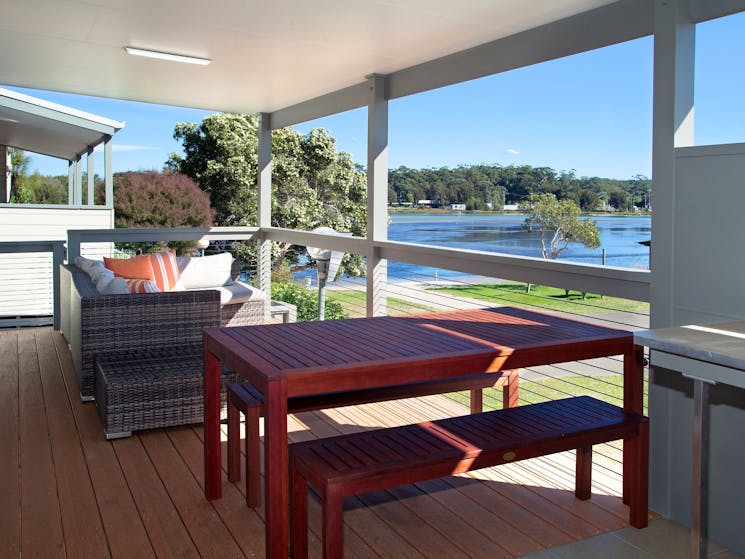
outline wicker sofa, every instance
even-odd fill
[[[105,295],[99,292],[86,272],[74,265],[63,265],[60,276],[61,298],[61,329],[70,347],[83,400],[92,400],[94,396],[94,371],[96,355],[190,346],[202,343],[202,330],[206,327],[225,325],[237,326],[263,323],[269,308],[269,299],[263,299],[234,304],[221,305],[221,293],[214,289],[205,289],[154,293]]]

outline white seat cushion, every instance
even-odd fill
[[[220,291],[220,305],[245,303],[251,301],[264,301],[268,298],[265,293],[257,288],[236,280],[233,284],[208,288]]]
[[[177,262],[180,272],[179,285],[187,290],[212,288],[219,286],[228,286],[233,283],[231,275],[231,269],[233,258],[230,252],[202,257],[177,257]]]

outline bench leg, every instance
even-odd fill
[[[493,386],[496,388],[502,387],[503,408],[509,408],[519,406],[519,369],[503,371],[501,376]],[[483,388],[479,388],[470,390],[470,414],[481,413],[483,410]]]
[[[246,489],[247,505],[250,507],[258,507],[261,503],[260,480],[260,449],[259,426],[260,411],[258,407],[250,407],[245,414],[246,420],[245,428],[246,436]]]
[[[578,448],[576,452],[576,471],[575,496],[581,500],[586,500],[590,499],[591,495],[592,467],[592,446]]]
[[[323,542],[323,559],[341,559],[343,556],[343,496],[338,487],[328,487],[322,492]]]
[[[483,410],[483,388],[471,389],[470,400],[470,413],[472,414],[481,413]]]
[[[624,464],[628,463],[628,467],[624,469],[624,474],[628,473],[630,477],[628,484],[630,515],[630,524],[637,528],[645,528],[648,523],[648,494],[649,472],[649,424],[647,420],[640,422],[638,435],[624,441]]]
[[[503,408],[508,408],[517,407],[519,404],[519,369],[513,369],[515,370],[505,371],[505,375],[507,376],[505,384],[502,386],[503,396]]]
[[[291,518],[291,556],[295,559],[307,559],[308,553],[308,527],[307,508],[308,490],[307,483],[304,477],[300,475],[293,466],[291,476],[290,508]]]
[[[228,468],[228,479],[232,482],[240,481],[240,416],[239,411],[232,401],[228,401],[228,446],[227,450]]]

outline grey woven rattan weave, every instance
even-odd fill
[[[71,287],[62,294],[63,323],[68,330],[63,332],[70,346],[82,396],[86,400],[94,397],[94,358],[98,355],[127,350],[136,351],[158,348],[175,348],[201,343],[203,328],[221,325],[237,326],[263,323],[265,301],[254,301],[240,305],[220,306],[220,294],[214,290],[208,290],[116,295],[103,295],[96,288],[86,273],[73,265],[64,265],[62,269],[63,282]]]
[[[264,324],[265,318],[266,300],[262,300],[250,301],[243,303],[221,305],[221,317],[220,326],[243,326],[259,324]]]
[[[106,354],[97,356],[95,366],[95,395],[96,405],[108,438],[126,435],[134,431],[203,422],[203,369],[202,346],[200,344],[186,347],[135,352]],[[226,385],[236,379],[235,373],[223,369],[221,380],[221,402],[224,413],[226,408]]]

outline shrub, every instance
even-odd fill
[[[295,282],[288,282],[284,283],[273,283],[271,287],[271,298],[293,304],[297,307],[297,322],[303,322],[316,320],[318,315],[318,308],[317,291],[305,287]],[[348,317],[340,303],[333,301],[327,299],[325,303],[325,319],[329,320],[347,318]]]
[[[214,213],[210,206],[209,195],[200,189],[193,180],[183,174],[175,173],[161,173],[154,171],[116,173],[114,176],[114,190],[115,224],[116,228],[210,227],[212,223]],[[175,242],[168,244],[181,252],[186,251],[196,243],[190,242]],[[129,247],[122,243],[122,248],[138,248],[145,251],[151,248],[142,243],[130,243]]]

